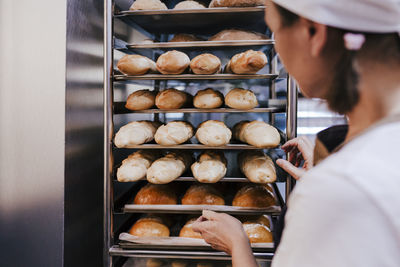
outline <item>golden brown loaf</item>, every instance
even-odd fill
[[[192,59],[190,63],[190,67],[193,73],[198,74],[203,74],[205,75],[210,74],[214,74],[220,71],[221,67],[221,62],[219,58],[212,54],[206,53],[199,55]]]
[[[167,52],[163,54],[157,59],[156,66],[158,71],[163,74],[181,74],[189,67],[190,61],[189,57],[185,54],[185,53],[174,50]]]
[[[202,39],[191,34],[186,34],[183,33],[179,34],[175,34],[174,37],[168,42],[189,42],[198,41],[202,41]]]
[[[151,216],[152,217],[147,217],[137,220],[135,224],[133,225],[129,231],[129,234],[140,237],[168,237],[170,234],[169,228],[167,227],[159,217]]]
[[[123,73],[129,75],[141,75],[145,74],[149,72],[155,72],[157,71],[155,62],[148,58],[144,56],[138,55],[125,55],[119,60],[117,64],[117,68]]]
[[[130,8],[130,10],[166,10],[168,9],[166,5],[162,2],[159,0],[137,0],[135,1],[134,1]]]
[[[147,172],[147,179],[150,183],[157,184],[165,184],[170,182],[181,176],[187,169],[193,161],[191,154],[187,152],[170,152],[165,156],[153,162],[153,163],[150,167]]]
[[[160,109],[178,109],[182,107],[187,106],[192,102],[192,96],[185,92],[172,88],[171,88],[159,92],[156,97],[155,102],[156,106]]]
[[[129,182],[136,181],[142,179],[146,177],[147,170],[150,166],[154,160],[156,160],[159,156],[158,152],[149,150],[140,150],[133,153],[123,160],[121,165],[117,171],[117,177],[118,181],[123,182]]]
[[[205,6],[195,1],[187,0],[185,1],[180,2],[172,9],[200,9],[205,8]]]
[[[225,202],[223,197],[215,188],[210,185],[202,184],[198,185],[192,185],[186,192],[181,201],[183,205],[225,205]]]
[[[181,229],[179,235],[179,237],[194,238],[202,239],[202,237],[200,233],[193,231],[192,226],[192,224],[196,221],[195,217],[194,219],[190,219]]]
[[[192,164],[191,168],[194,178],[203,183],[216,183],[225,176],[227,169],[227,162],[225,157],[222,152],[210,151],[204,151],[199,157],[196,162]]]
[[[225,97],[225,104],[228,106],[232,108],[239,109],[250,109],[255,108],[258,104],[257,98],[256,97],[254,93],[250,90],[248,90],[240,88],[235,88],[231,90],[230,90],[226,96]]]
[[[189,122],[181,121],[171,121],[165,125],[161,125],[157,130],[154,137],[156,142],[161,145],[167,145],[165,146],[182,144],[188,140],[194,135],[194,131],[193,127]]]
[[[276,203],[274,196],[265,186],[261,185],[257,185],[247,185],[241,188],[236,194],[233,200],[232,205],[234,206],[245,207],[262,208],[266,208],[275,205]]]
[[[139,205],[177,205],[177,197],[174,190],[168,185],[163,185],[147,184],[139,190],[139,191],[136,195],[134,200],[134,204]]]
[[[255,32],[236,29],[228,29],[220,32],[209,38],[209,41],[225,41],[236,40],[238,41],[243,40],[261,40],[268,39],[268,36]]]
[[[260,6],[264,6],[265,2],[265,0],[212,0],[209,6],[210,8],[219,7],[247,7]]]
[[[273,242],[273,238],[272,234],[270,230],[266,225],[256,222],[252,221],[249,221],[242,224],[246,233],[251,243],[269,243]]]
[[[260,51],[248,50],[248,51],[234,55],[230,60],[226,66],[225,70],[227,73],[244,74],[255,74],[264,67],[267,63],[267,58],[264,53]]]
[[[276,172],[274,164],[271,158],[261,151],[248,151],[240,153],[238,158],[239,164],[240,169],[245,176],[253,183],[271,183],[276,181]]]
[[[172,262],[171,263],[171,267],[186,267],[188,266],[188,262],[177,260]]]
[[[146,267],[160,267],[164,266],[164,265],[163,261],[162,261],[158,259],[147,259],[146,262]]]
[[[200,124],[196,133],[196,137],[200,143],[209,146],[223,146],[229,143],[232,136],[232,132],[223,122],[215,120],[209,120]]]
[[[156,95],[154,91],[151,91],[147,89],[142,89],[144,90],[139,90],[132,93],[128,96],[125,107],[130,110],[144,110],[149,109],[155,105],[155,97]]]
[[[141,144],[149,142],[154,139],[154,135],[156,131],[160,124],[156,122],[146,121],[135,121],[122,126],[116,134],[114,140],[115,145],[119,148],[127,147]]]
[[[224,102],[224,98],[223,94],[218,91],[214,90],[211,88],[206,88],[208,89],[204,89],[197,92],[193,99],[193,105],[197,108],[203,108],[210,109],[217,108],[222,106]]]
[[[233,130],[235,139],[239,140],[245,143],[261,148],[273,148],[279,145],[280,141],[280,134],[276,128],[262,121],[252,121],[250,122],[246,121],[242,121],[234,126]]]

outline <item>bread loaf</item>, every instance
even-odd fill
[[[139,190],[134,199],[134,204],[139,205],[177,205],[177,197],[175,193],[175,190],[168,185],[163,185],[147,184]]]
[[[187,0],[185,1],[179,2],[178,5],[177,3],[173,9],[177,10],[180,9],[201,9],[205,8],[205,6],[195,1]]]
[[[144,90],[139,90],[132,93],[128,96],[125,107],[130,110],[144,110],[149,109],[155,105],[155,97],[156,95],[154,91],[151,91],[147,89],[142,89]]]
[[[190,63],[190,67],[193,73],[202,75],[201,74],[205,75],[210,74],[214,74],[220,71],[221,67],[221,62],[219,58],[212,54],[206,53],[199,55],[192,59]]]
[[[117,64],[117,68],[123,73],[127,75],[141,75],[145,74],[149,72],[155,72],[157,71],[155,62],[148,58],[140,55],[125,55],[119,60]]]
[[[223,146],[229,143],[232,136],[232,132],[223,122],[215,120],[209,120],[200,124],[196,133],[196,137],[200,143],[209,146]]]
[[[191,168],[194,178],[200,182],[205,183],[216,183],[225,176],[227,169],[227,162],[222,152],[210,151],[204,151],[199,157],[197,161],[192,164]]]
[[[210,185],[203,184],[197,185],[196,184],[189,187],[189,188],[186,192],[181,201],[183,206],[184,205],[225,205],[225,202],[223,197],[215,188]]]
[[[181,74],[189,67],[190,61],[189,57],[185,54],[185,53],[174,50],[167,52],[163,54],[157,59],[156,66],[158,71],[163,74]]]
[[[156,131],[160,124],[156,122],[146,121],[135,121],[122,126],[116,134],[114,140],[115,145],[119,148],[121,148],[138,145],[152,141],[154,139],[154,135]]]
[[[264,6],[265,2],[265,0],[212,0],[209,5],[210,8],[221,7],[247,7],[260,6]]]
[[[194,238],[202,239],[202,237],[200,233],[193,231],[192,226],[192,225],[196,220],[195,218],[191,219],[181,228],[179,235],[179,237]]]
[[[147,172],[147,179],[150,183],[157,184],[165,184],[170,182],[181,176],[191,164],[193,160],[191,154],[187,152],[179,152],[181,153],[174,152],[170,152],[165,156],[153,162],[153,163],[150,167]]]
[[[153,151],[149,150],[139,150],[130,155],[122,161],[122,165],[118,168],[117,173],[117,180],[121,182],[129,182],[136,181],[142,179],[146,177],[147,170],[150,166],[154,160],[156,160],[159,156],[158,152]]]
[[[167,146],[172,145],[176,145],[184,143],[188,140],[194,135],[194,131],[193,127],[190,123],[182,121],[171,121],[165,125],[161,125],[157,130],[155,134],[155,140],[158,144]]]
[[[158,259],[147,259],[146,262],[146,267],[161,267],[165,266],[163,262],[164,261],[162,261]],[[125,266],[127,265],[126,263]]]
[[[260,121],[252,121],[250,122],[246,121],[242,121],[234,126],[233,130],[235,139],[239,140],[245,143],[247,143],[256,147],[263,148],[273,148],[279,145],[280,141],[280,134],[276,128],[264,122]]]
[[[268,39],[268,36],[265,35],[260,33],[255,32],[236,29],[227,29],[229,30],[224,30],[220,32],[209,38],[209,41],[229,41],[233,40],[237,41],[246,40],[261,40]]]
[[[206,88],[208,89],[204,89],[197,92],[193,99],[193,105],[197,108],[211,109],[220,107],[222,106],[224,102],[224,98],[223,94],[218,91],[214,90],[211,88]]]
[[[269,243],[273,242],[273,238],[272,234],[270,230],[267,226],[260,223],[255,222],[251,221],[250,221],[243,223],[243,225],[244,229],[251,243]]]
[[[142,237],[168,237],[170,234],[169,228],[167,227],[159,217],[151,216],[152,217],[147,217],[137,220],[135,224],[133,225],[129,231],[130,234],[135,236]]]
[[[156,106],[160,109],[178,109],[187,106],[189,106],[192,101],[192,96],[185,92],[172,88],[171,88],[159,92],[156,97],[155,102]]]
[[[228,93],[225,97],[225,101],[226,105],[232,108],[237,109],[245,109],[243,110],[255,108],[259,104],[255,95],[252,91],[240,88],[235,88],[228,92]]]
[[[130,8],[130,10],[166,10],[168,9],[166,5],[162,2],[159,0],[137,0],[135,1],[134,1]]]
[[[263,52],[259,51],[248,50],[248,51],[234,55],[230,60],[226,66],[225,72],[229,73],[240,74],[255,74],[264,67],[267,63],[267,57]]]
[[[256,183],[271,183],[276,181],[276,172],[274,164],[271,158],[261,151],[246,151],[239,154],[239,165],[242,172],[251,182]]]
[[[188,266],[188,262],[178,260],[174,260],[176,261],[171,262],[171,267],[186,267]]]
[[[191,34],[186,34],[183,33],[179,34],[175,34],[174,37],[168,42],[189,42],[198,41],[202,41],[202,39]]]
[[[268,190],[266,186],[253,184],[251,185],[247,185],[241,188],[236,194],[233,200],[232,206],[247,207],[258,208],[267,208],[272,206],[276,204],[276,202],[273,193]]]

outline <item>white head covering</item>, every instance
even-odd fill
[[[347,30],[376,33],[385,33],[398,32],[400,35],[400,0],[272,0],[277,4],[296,14],[313,21],[330,26]]]

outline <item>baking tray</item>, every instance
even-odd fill
[[[165,150],[172,149],[185,149],[196,150],[200,149],[203,150],[207,149],[212,150],[255,150],[268,149],[279,148],[277,147],[265,147],[261,148],[249,145],[243,144],[229,144],[222,146],[209,146],[201,144],[185,144],[169,146],[165,146],[157,144],[144,144],[140,145],[136,145],[124,147],[122,148],[135,149],[167,149]]]
[[[219,74],[205,75],[187,74],[173,75],[153,74],[139,75],[135,76],[119,74],[114,74],[114,81],[120,81],[143,80],[232,80],[265,79],[274,79],[278,77],[278,74],[251,74],[247,75],[231,74]]]
[[[172,49],[179,48],[192,48],[194,49],[199,48],[228,47],[240,47],[244,46],[249,47],[255,47],[269,45],[273,45],[275,42],[271,39],[264,40],[248,40],[226,41],[203,41],[181,42],[165,42],[145,43],[129,44],[125,46],[129,49],[153,49],[168,48]]]

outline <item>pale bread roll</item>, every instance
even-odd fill
[[[254,93],[250,90],[248,90],[240,88],[235,88],[231,90],[230,90],[226,96],[225,97],[225,104],[230,107],[236,109],[245,109],[243,110],[250,109],[254,108],[259,105],[256,97]]]
[[[271,158],[261,151],[246,151],[239,154],[239,165],[242,172],[251,182],[256,183],[271,183],[276,181],[276,172],[274,164]]]
[[[149,216],[149,217],[142,218],[136,221],[129,231],[129,234],[140,237],[168,237],[170,234],[169,228],[165,225],[161,219],[161,218],[153,216]]]
[[[243,223],[243,226],[244,230],[248,237],[251,243],[272,243],[273,241],[273,236],[269,228],[265,225],[257,222],[252,221],[248,221]]]
[[[154,135],[156,131],[160,124],[156,122],[146,121],[135,121],[122,126],[116,134],[114,140],[115,145],[119,148],[122,148],[137,145],[143,144],[151,141],[154,139]]]
[[[193,103],[194,107],[199,108],[209,109],[218,108],[222,106],[224,102],[224,97],[222,93],[211,88],[206,88],[208,89],[204,89],[197,92],[193,99]]]
[[[125,55],[119,60],[117,64],[117,68],[123,73],[127,75],[141,75],[145,74],[149,72],[155,72],[157,71],[156,64],[155,62],[148,58],[144,56],[138,55]]]
[[[193,73],[196,74],[201,74],[205,75],[214,74],[220,71],[221,67],[221,62],[219,58],[214,55],[208,53],[204,53],[204,54],[199,55],[192,59],[190,63],[190,67]]]
[[[269,191],[268,187],[261,185],[251,184],[253,185],[247,185],[241,188],[236,194],[232,202],[232,206],[246,207],[261,208],[267,208],[275,205],[276,203],[273,193]]]
[[[194,135],[194,131],[193,127],[190,123],[182,121],[171,121],[165,125],[161,125],[157,130],[154,137],[157,144],[168,146],[182,144],[188,140]]]
[[[147,89],[142,89],[144,90],[139,90],[132,93],[128,96],[125,107],[130,110],[144,110],[149,109],[155,105],[155,99],[156,95],[154,91],[151,91]]]
[[[130,10],[166,10],[168,9],[166,5],[162,2],[159,0],[137,0],[135,1],[134,1],[130,8]]]
[[[187,0],[185,1],[179,2],[173,9],[177,10],[180,9],[201,9],[205,8],[205,6],[195,1]]]
[[[200,124],[196,133],[196,137],[200,143],[209,146],[223,146],[229,143],[232,136],[232,132],[223,122],[215,120],[209,120]]]
[[[187,222],[181,229],[179,235],[179,237],[194,238],[202,239],[202,237],[200,233],[193,231],[192,226],[193,224],[196,220],[196,218],[194,218],[187,221]]]
[[[237,41],[244,40],[264,40],[269,38],[265,35],[260,33],[255,32],[236,29],[228,29],[220,32],[209,38],[209,41],[224,41],[239,40]]]
[[[185,53],[174,50],[167,52],[163,54],[157,59],[156,66],[158,71],[163,74],[181,74],[188,68],[190,63],[190,59]]]
[[[247,7],[260,6],[264,6],[265,4],[265,0],[212,0],[209,5],[210,8],[219,7]]]
[[[169,185],[157,184],[151,184],[149,183],[140,189],[136,195],[133,203],[137,205],[177,205],[177,197],[174,190]]]
[[[129,182],[136,181],[142,179],[146,177],[147,170],[150,166],[159,156],[157,152],[149,150],[140,150],[133,153],[123,160],[121,165],[117,171],[117,180],[121,182]]]
[[[225,201],[221,193],[216,190],[215,188],[210,185],[202,184],[198,185],[197,184],[190,186],[188,190],[186,192],[181,201],[182,205],[225,205]]]
[[[244,121],[239,123],[234,126],[234,135],[235,139],[239,140],[245,143],[261,148],[273,148],[278,146],[280,142],[280,134],[276,128],[264,122],[260,121],[252,121],[250,122]]]
[[[175,153],[177,152],[170,152],[165,156],[153,162],[153,163],[150,167],[147,172],[147,179],[150,183],[157,184],[165,184],[171,182],[182,175],[190,165],[193,160],[191,155],[187,152]]]
[[[191,168],[193,175],[195,179],[202,183],[216,183],[225,176],[227,169],[227,162],[225,157],[222,152],[210,151],[204,151],[199,157],[197,161],[192,164]]]
[[[155,102],[156,106],[160,109],[177,109],[181,108],[185,106],[189,106],[192,101],[192,96],[187,93],[173,88],[170,88],[159,92],[156,97]]]
[[[260,51],[248,50],[248,51],[234,55],[230,60],[226,66],[225,72],[229,73],[240,74],[255,74],[260,70],[266,65],[268,61],[266,55]]]
[[[202,41],[202,39],[191,34],[186,34],[183,33],[179,34],[175,34],[174,37],[168,42],[189,42],[198,41]]]

